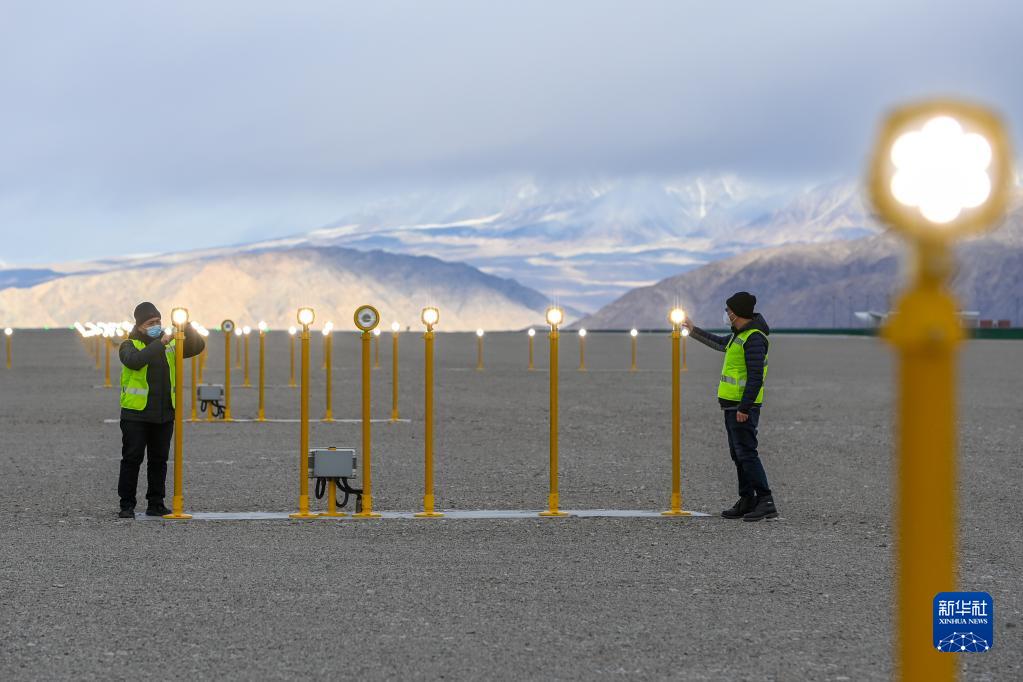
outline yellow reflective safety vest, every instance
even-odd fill
[[[148,366],[144,366],[138,370],[134,370],[122,365],[121,377],[120,406],[126,409],[140,411],[144,410],[148,404],[149,387],[147,379]],[[176,341],[172,340],[165,348],[165,358],[168,363],[172,406],[176,408],[176,374],[175,357]],[[133,344],[137,350],[142,351],[147,345],[136,339],[131,339]]]
[[[722,399],[737,402],[741,402],[747,381],[747,370],[744,353],[744,346],[748,338],[755,333],[764,334],[760,329],[751,329],[735,335],[726,346],[725,354],[717,396]],[[756,405],[762,404],[764,395],[764,386],[762,385],[755,401]],[[767,369],[767,358],[765,354],[764,382],[766,386]]]

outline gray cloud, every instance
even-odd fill
[[[510,173],[569,175],[730,171],[775,179],[858,174],[879,115],[892,103],[923,95],[955,92],[999,107],[1015,130],[1023,128],[1023,94],[1018,87],[1017,33],[1023,14],[1018,3],[986,1],[736,2],[513,1],[470,2],[95,2],[38,3],[7,1],[0,15],[0,229],[21,238],[0,241],[0,258],[10,263],[40,262],[228,242],[246,237],[293,232],[326,223],[368,194]]]

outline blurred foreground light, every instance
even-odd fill
[[[987,109],[961,102],[937,100],[907,106],[894,111],[884,123],[874,153],[870,173],[870,194],[875,207],[886,223],[907,235],[932,239],[978,232],[994,226],[1003,213],[1010,194],[1013,180],[1013,164],[1006,133],[998,117]]]
[[[177,327],[182,328],[188,320],[188,311],[184,308],[176,308],[172,310],[171,317],[172,321]]]
[[[669,319],[672,325],[677,326],[681,325],[686,319],[686,314],[684,310],[676,307],[670,311],[669,315]]]

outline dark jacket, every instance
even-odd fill
[[[747,381],[741,402],[732,401],[718,398],[722,409],[736,409],[745,413],[756,408],[755,400],[764,382],[764,372],[770,341],[764,336],[770,334],[770,329],[766,321],[759,313],[755,313],[753,319],[741,329],[733,329],[729,336],[719,336],[694,326],[690,334],[696,340],[713,349],[724,352],[729,342],[739,333],[752,329],[759,329],[763,334],[751,334],[744,345],[744,354],[747,371]]]
[[[166,423],[174,420],[175,411],[172,404],[169,369],[165,356],[166,346],[158,339],[152,339],[135,328],[119,348],[119,358],[122,364],[132,370],[138,370],[148,365],[147,378],[149,393],[146,408],[140,411],[121,409],[120,419],[130,421],[139,421],[155,423]],[[202,352],[205,347],[205,340],[189,325],[185,330],[184,357],[190,358]],[[147,345],[141,350],[136,349],[131,340],[135,339]],[[178,377],[179,382],[184,381],[185,377]]]

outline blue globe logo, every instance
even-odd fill
[[[988,641],[978,636],[971,632],[965,633],[958,633],[956,632],[940,640],[937,649],[943,652],[982,652],[987,651],[990,647]]]

